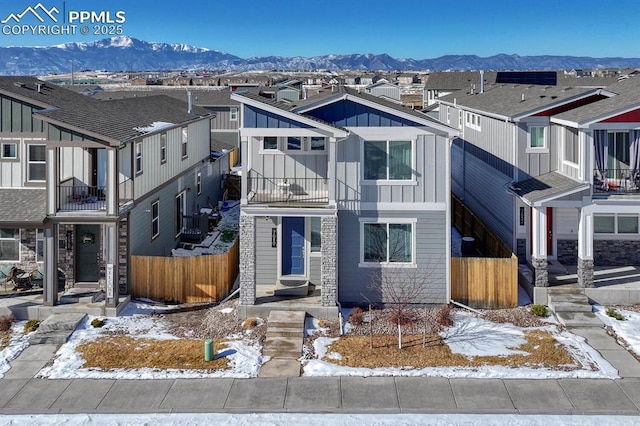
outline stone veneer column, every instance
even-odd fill
[[[239,234],[240,242],[239,254],[240,294],[240,305],[254,305],[256,300],[256,244],[255,240],[256,236],[256,220],[255,216],[249,216],[241,214],[239,222]]]
[[[591,288],[595,287],[594,280],[594,263],[593,259],[586,259],[578,258],[577,273],[579,286],[583,288]]]
[[[335,306],[337,301],[337,216],[327,216],[321,218],[321,298],[322,306],[329,307]]]
[[[549,285],[547,265],[547,258],[532,258],[531,261],[534,271],[534,283],[536,287],[548,287]]]

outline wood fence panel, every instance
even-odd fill
[[[239,244],[237,240],[226,254],[180,257],[131,256],[132,297],[145,297],[150,299],[184,303],[194,303],[218,301],[227,296],[230,292],[239,271]]]
[[[511,258],[476,258],[468,257],[451,259],[451,296],[454,301],[459,302],[474,308],[510,308],[518,306],[517,258],[514,254]]]

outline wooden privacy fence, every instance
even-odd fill
[[[131,256],[132,292],[132,297],[145,297],[149,299],[183,303],[194,303],[220,301],[230,293],[239,271],[239,244],[237,240],[228,252],[223,254],[180,257]]]
[[[510,308],[518,306],[518,257],[513,255],[509,258],[482,258],[468,257],[451,259],[451,298],[455,301],[476,308]]]

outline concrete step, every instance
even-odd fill
[[[551,287],[548,291],[549,296],[554,295],[570,294],[574,294],[578,295],[580,294],[584,294],[584,289],[575,287],[576,288],[568,287]]]
[[[86,318],[86,314],[78,313],[56,313],[46,318],[39,326],[35,333],[29,339],[29,344],[49,344],[60,345],[65,343],[80,323]]]
[[[276,282],[274,292],[274,296],[307,296],[309,292],[309,281],[303,280],[280,280]]]
[[[561,312],[592,312],[592,305],[583,303],[559,302],[549,302],[549,308],[556,312],[556,313]]]
[[[581,303],[590,304],[589,299],[586,295],[582,294],[573,294],[568,293],[564,294],[549,294],[549,303],[560,303],[564,302],[575,303]]]
[[[267,338],[272,337],[283,337],[300,338],[304,338],[304,332],[299,329],[294,330],[290,329],[273,329],[268,328],[266,335]]]
[[[592,313],[584,312],[556,312],[556,316],[559,322],[567,327],[596,327],[601,328],[603,325],[601,321]]]

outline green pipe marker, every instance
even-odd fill
[[[204,345],[204,360],[208,362],[213,360],[215,354],[214,345],[214,340],[212,339],[206,339]]]

